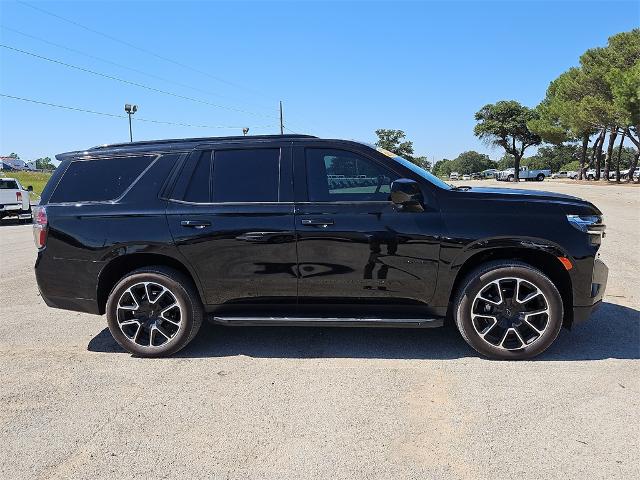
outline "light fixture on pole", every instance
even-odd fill
[[[129,120],[130,142],[134,141],[132,139],[132,115],[136,113],[138,108],[137,105],[127,104],[126,103],[124,107],[126,114],[127,112]]]
[[[249,130],[249,128],[248,127],[244,127],[242,130],[244,136],[246,136],[248,134]]]

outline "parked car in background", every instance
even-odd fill
[[[459,178],[460,176],[458,172],[452,172],[449,177],[450,180],[459,180]]]
[[[563,326],[568,328],[587,319],[603,298],[609,270],[597,257],[605,228],[601,213],[592,203],[572,196],[534,190],[452,186],[405,159],[384,150],[356,142],[297,135],[181,139],[107,145],[56,156],[62,162],[42,192],[41,204],[34,208],[34,238],[38,251],[34,269],[42,298],[48,306],[105,315],[114,339],[131,353],[146,357],[166,356],[179,351],[195,337],[205,316],[222,325],[283,325],[407,327],[424,328],[443,326],[446,317],[454,320],[463,338],[481,354],[498,359],[524,359],[538,355],[553,343]],[[329,175],[341,170],[349,183],[337,185]]]
[[[588,180],[595,180],[596,176],[596,169],[590,169],[585,172],[585,178]],[[601,169],[600,172],[600,178],[604,178],[604,169]]]
[[[578,176],[578,172],[574,171],[562,171],[554,173],[553,173],[550,178],[558,179],[567,178],[572,179],[576,179]]]
[[[0,219],[11,216],[17,217],[21,220],[27,220],[31,219],[31,209],[30,192],[33,191],[33,186],[28,186],[25,190],[17,179],[6,177],[0,177]]]
[[[548,169],[530,169],[526,166],[524,166],[519,168],[519,178],[528,181],[543,181],[547,177],[551,177],[551,171]],[[498,173],[497,180],[502,181],[508,181],[510,182],[515,180],[515,168],[509,168]]]
[[[464,174],[462,177],[463,180],[470,180],[471,178],[472,177],[468,174]]]
[[[496,178],[496,175],[498,171],[498,169],[488,169],[481,172],[480,172],[484,177],[485,178]]]
[[[480,180],[484,178],[485,177],[481,174],[483,173],[476,172],[471,174],[471,179],[476,180]]]

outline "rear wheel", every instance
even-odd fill
[[[543,174],[538,174],[536,178],[537,181],[544,181],[545,177],[545,175]]]
[[[196,335],[202,323],[203,317],[203,307],[196,289],[191,280],[181,273],[171,268],[159,266],[141,268],[128,274],[119,281],[111,292],[106,307],[108,326],[115,340],[129,352],[142,357],[155,357],[171,355],[186,346]]]
[[[454,314],[457,326],[466,342],[480,353],[492,359],[526,359],[538,355],[548,348],[556,338],[562,326],[563,312],[562,298],[554,284],[544,273],[525,263],[514,261],[499,261],[485,264],[466,277],[454,303]]]

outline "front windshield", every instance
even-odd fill
[[[391,158],[420,176],[430,182],[441,188],[449,190],[453,188],[451,185],[445,182],[436,176],[424,169],[404,158],[396,155],[391,152],[380,147],[375,147],[376,150],[380,152]]]

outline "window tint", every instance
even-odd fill
[[[188,183],[184,197],[185,201],[201,203],[211,202],[210,187],[211,155],[211,151],[202,151],[195,168]]]
[[[11,190],[14,189],[18,189],[17,183],[15,181],[11,180],[0,180],[0,190],[4,190],[7,189]]]
[[[277,202],[279,189],[279,170],[280,150],[276,148],[256,149],[220,150],[214,151],[213,174],[213,202]]]
[[[389,199],[391,182],[400,177],[373,161],[351,152],[331,149],[310,148],[306,150],[307,178],[310,201],[385,201]]]
[[[151,156],[137,156],[106,159],[73,161],[64,173],[51,198],[51,203],[66,202],[101,201],[112,200],[120,197],[133,182],[151,163],[155,157]]]

